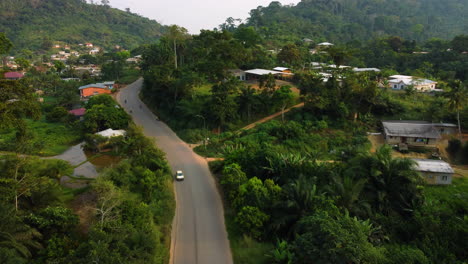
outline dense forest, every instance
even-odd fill
[[[220,184],[226,207],[226,223],[235,263],[450,263],[463,263],[466,259],[466,179],[457,177],[450,186],[429,186],[414,169],[415,162],[388,146],[372,147],[366,132],[379,130],[380,120],[425,120],[435,122],[457,122],[458,118],[464,128],[468,122],[465,43],[467,36],[460,35],[449,41],[435,40],[419,43],[394,36],[372,39],[361,44],[338,45],[313,55],[304,42],[289,42],[276,54],[267,50],[268,39],[252,26],[242,25],[224,30],[203,31],[197,36],[188,36],[183,28],[173,27],[155,44],[143,47],[142,70],[145,80],[142,96],[149,106],[186,141],[200,144],[195,150],[203,156],[220,158],[210,164]],[[382,85],[387,77],[398,72],[439,80],[442,91],[438,94],[420,93],[410,90],[395,92]],[[255,80],[240,81],[232,76],[232,69],[272,68],[279,65],[291,67],[296,75],[288,81],[278,80],[271,75],[265,75]],[[319,70],[306,66],[316,61],[329,64],[365,67],[377,65],[383,71],[376,73],[356,73],[348,68],[331,67]],[[303,101],[304,105],[250,130],[243,126]],[[468,143],[454,140],[458,157],[449,161],[461,165],[468,156]],[[331,75],[325,82],[319,71],[326,71]]]
[[[259,7],[252,10],[246,24],[254,27],[271,42],[280,42],[286,40],[299,40],[303,38],[307,38],[317,41],[328,41],[342,43],[356,40],[362,41],[377,37],[392,35],[400,36],[406,39],[420,41],[432,38],[441,38],[448,39],[468,31],[468,21],[466,17],[468,10],[468,0],[449,0],[445,1],[431,0],[423,0],[417,1],[405,0],[304,0],[294,6],[283,6],[278,2],[273,2],[267,7]],[[229,27],[229,22],[225,26]]]
[[[133,13],[112,8],[107,5],[88,4],[84,0],[1,0],[0,5],[0,28],[15,44],[15,50],[27,49],[36,50],[50,45],[51,41],[61,41],[71,44],[75,44],[89,42],[106,48],[118,45],[128,49],[135,47],[140,44],[154,42],[166,28],[156,22]]]

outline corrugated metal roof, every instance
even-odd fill
[[[290,70],[290,68],[282,67],[276,67],[274,68],[273,69],[273,70],[278,71]]]
[[[262,69],[254,69],[245,71],[247,73],[257,75],[266,75],[271,74],[275,75],[280,74],[284,74],[281,72],[268,70]]]
[[[95,84],[91,84],[79,87],[79,90],[89,88],[98,88],[107,89],[109,88],[102,83],[97,83]]]
[[[407,137],[428,138],[436,138],[434,139],[440,138],[440,134],[433,124],[428,122],[422,121],[382,121],[382,126],[383,124],[384,131],[387,136]]]
[[[425,172],[446,173],[454,173],[454,171],[450,165],[450,164],[441,160],[420,159],[412,159],[416,162],[415,169],[415,170]]]

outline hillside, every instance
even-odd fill
[[[318,41],[346,42],[356,40],[361,41],[376,37],[388,35],[397,35],[409,40],[423,41],[432,38],[450,39],[459,34],[468,33],[468,0],[447,0],[443,1],[437,0],[303,0],[295,6],[283,6],[278,2],[273,2],[267,7],[261,7],[251,10],[247,24],[260,30],[266,38],[272,41],[291,40],[298,40],[304,38],[308,38]]]
[[[143,43],[147,43],[157,39],[166,28],[153,20],[148,19],[132,13],[112,8],[108,6],[87,4],[85,0],[0,0],[0,31],[5,32],[15,45],[15,50],[26,48],[35,50],[51,41],[61,41],[71,44],[90,42],[103,47],[112,47],[117,44],[128,49]]]

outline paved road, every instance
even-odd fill
[[[181,182],[175,182],[175,188],[177,207],[173,225],[171,252],[171,264],[232,264],[232,258],[224,222],[224,212],[220,196],[205,159],[195,154],[186,143],[179,139],[173,131],[162,122],[158,121],[148,108],[139,100],[138,94],[142,85],[142,79],[121,90],[117,96],[118,101],[133,118],[136,124],[143,127],[145,136],[156,139],[157,146],[165,152],[173,173],[177,170],[183,170],[186,179]]]

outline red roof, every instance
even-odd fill
[[[25,76],[22,73],[18,72],[6,72],[4,75],[5,78],[10,79],[17,79],[22,78]]]
[[[74,109],[69,111],[69,113],[74,115],[77,116],[83,116],[85,114],[86,110],[85,108],[81,108],[77,109]]]

